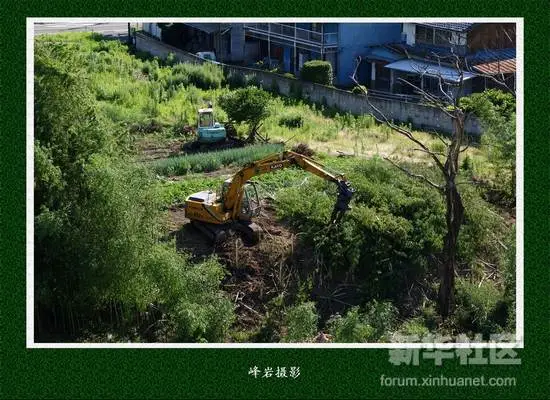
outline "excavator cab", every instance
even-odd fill
[[[219,123],[215,121],[213,109],[210,103],[208,108],[198,110],[198,143],[212,143],[224,141],[226,138],[226,132],[224,127]]]
[[[259,197],[255,181],[247,181],[242,188],[242,194],[241,207],[239,213],[239,220],[246,221],[250,221],[251,218],[259,215],[261,208]],[[231,178],[224,181],[222,185],[222,192],[220,198],[224,201],[232,181]]]
[[[241,220],[249,221],[253,217],[255,217],[259,215],[261,208],[258,194],[256,184],[257,183],[253,181],[249,181],[243,186],[242,203],[239,218]]]

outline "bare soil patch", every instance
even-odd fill
[[[216,246],[205,236],[194,228],[185,217],[183,208],[173,206],[170,210],[170,234],[175,236],[177,249],[198,258],[214,255],[226,266],[228,273],[222,284],[224,289],[235,304],[237,317],[237,328],[245,330],[253,330],[260,327],[266,311],[266,304],[274,297],[294,291],[297,284],[299,266],[309,264],[311,257],[307,250],[298,245],[298,235],[287,226],[277,221],[274,208],[269,201],[263,201],[261,214],[253,221],[263,229],[262,238],[256,246],[246,246],[238,235],[232,235],[223,244]]]

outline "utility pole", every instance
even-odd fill
[[[271,69],[271,60],[270,43],[270,31],[271,23],[268,23],[268,69]]]
[[[131,24],[129,21],[128,26],[128,44],[129,48],[133,48],[133,42],[131,32]]]

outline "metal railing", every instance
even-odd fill
[[[305,42],[321,46],[337,46],[338,42],[338,33],[324,33],[295,27],[295,24],[271,23],[244,23],[244,28],[250,30],[248,31],[257,32],[266,35],[273,35],[281,37],[291,41]]]
[[[376,98],[388,100],[396,100],[405,102],[416,103],[420,102],[423,96],[417,95],[410,95],[393,93],[385,91],[380,90],[368,89],[368,95]]]

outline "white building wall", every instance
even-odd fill
[[[414,47],[415,41],[416,24],[412,23],[403,23],[403,27],[402,34],[407,36],[406,37],[406,44]]]
[[[161,39],[161,30],[159,26],[155,23],[143,23],[143,30],[146,32],[159,39]]]
[[[407,45],[413,46],[415,45],[416,25],[418,24],[412,23],[403,23],[402,35],[406,35],[406,41]],[[452,32],[451,40],[451,44],[454,45],[464,46],[467,45],[467,37],[466,33]]]

